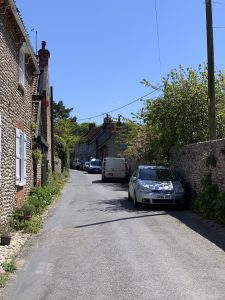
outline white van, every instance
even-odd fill
[[[125,158],[107,157],[106,156],[103,160],[102,171],[102,182],[104,182],[108,180],[126,180],[128,175],[127,164]]]

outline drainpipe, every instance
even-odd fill
[[[52,172],[56,171],[55,170],[54,159],[54,137],[53,122],[53,88],[52,86],[50,87],[51,93],[50,99],[51,103],[51,158]]]

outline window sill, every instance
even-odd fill
[[[22,183],[17,183],[16,186],[18,187],[22,187],[26,185],[25,183],[21,182]]]

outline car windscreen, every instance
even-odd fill
[[[160,181],[177,181],[178,179],[174,172],[168,169],[160,169],[154,168],[156,169],[148,168],[144,168],[139,170],[139,179],[143,180]]]
[[[101,161],[91,161],[90,164],[92,166],[102,166]]]

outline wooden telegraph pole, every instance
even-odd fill
[[[207,37],[207,43],[208,65],[208,96],[210,101],[209,106],[209,132],[210,140],[215,140],[216,138],[216,107],[215,90],[215,86],[214,65],[214,57],[213,36],[213,32],[212,11],[212,5],[211,0],[205,0],[206,8],[206,15]]]

